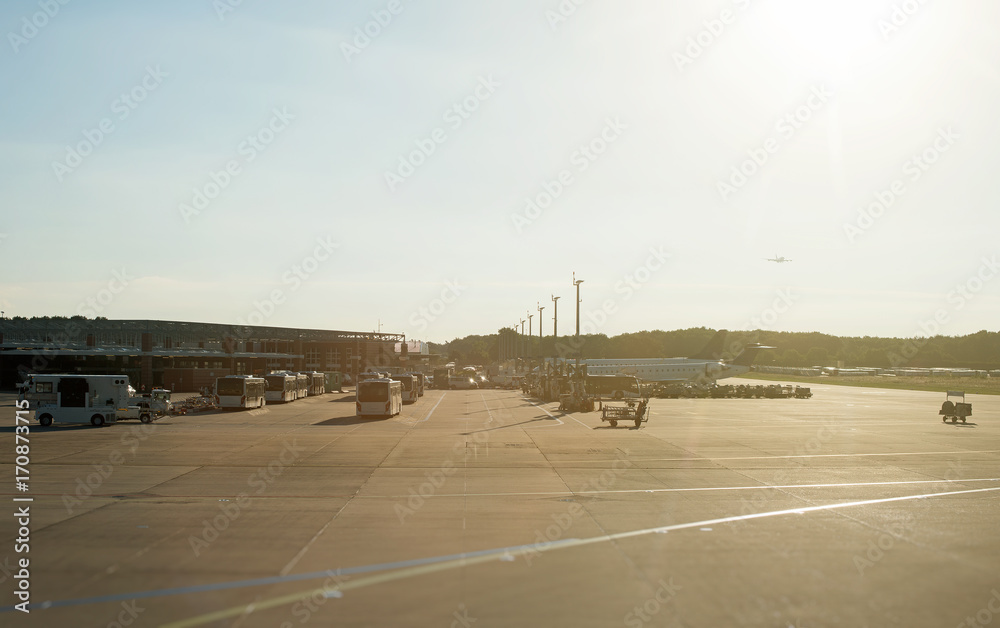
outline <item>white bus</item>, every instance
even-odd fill
[[[586,377],[586,391],[588,395],[601,399],[633,399],[641,397],[639,381],[638,377],[627,375],[588,375]]]
[[[229,375],[216,379],[215,391],[216,403],[221,408],[256,408],[263,407],[266,403],[266,382],[264,378],[247,375]]]
[[[383,416],[392,417],[402,412],[402,383],[385,378],[370,379],[359,382],[357,389],[356,411],[358,416]]]
[[[402,402],[405,404],[413,403],[418,400],[419,392],[417,378],[411,374],[400,374],[396,375],[391,375],[389,378],[402,384]]]
[[[265,397],[267,402],[286,402],[295,401],[297,394],[297,376],[285,373],[272,373],[264,376],[266,383],[266,388]]]
[[[291,373],[297,377],[297,388],[296,399],[309,397],[309,392],[311,377],[305,373]]]
[[[45,428],[55,422],[61,423],[90,424],[98,426],[116,423],[119,413],[129,412],[129,383],[127,375],[80,375],[64,374],[44,375],[32,374],[22,386],[24,396],[35,410],[35,418]],[[138,406],[131,407],[138,412]]]
[[[309,379],[309,395],[316,396],[325,394],[325,375],[321,372],[314,371],[305,373]]]

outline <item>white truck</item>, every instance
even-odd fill
[[[153,419],[163,416],[171,409],[170,397],[171,391],[160,388],[154,388],[151,393],[137,393],[130,385],[128,404],[126,408],[119,408],[117,420],[130,419],[137,419],[144,423],[150,423]]]
[[[118,375],[32,374],[22,386],[22,397],[28,400],[40,425],[47,427],[54,422],[83,424],[88,423],[99,426],[115,423],[121,413],[129,411],[129,384],[127,375]]]

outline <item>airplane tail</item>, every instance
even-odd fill
[[[767,349],[773,349],[773,347],[756,344],[754,345],[748,345],[732,362],[733,365],[743,366],[750,367],[760,351]]]
[[[719,330],[702,349],[696,354],[689,357],[692,359],[718,360],[723,353],[723,348],[727,333],[727,330]]]

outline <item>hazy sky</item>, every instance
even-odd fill
[[[541,301],[546,335],[552,332],[552,293],[559,297],[560,333],[573,330],[573,271],[580,277],[584,331],[606,333],[699,326],[824,332],[843,335],[955,335],[1000,327],[998,174],[1000,170],[1000,4],[979,1],[775,0],[692,2],[577,0],[479,2],[196,0],[157,3],[21,0],[0,3],[0,26],[7,43],[0,55],[0,190],[3,274],[0,305],[7,315],[92,315],[357,330],[381,329],[435,342],[516,324]],[[764,260],[777,255],[794,260],[781,265]]]

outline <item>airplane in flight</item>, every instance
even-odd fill
[[[793,261],[793,260],[785,258],[786,257],[776,255],[775,258],[766,258],[766,261],[778,263],[780,264],[785,262],[789,262]]]
[[[638,359],[623,358],[613,359],[587,359],[583,361],[587,368],[587,375],[610,375],[621,374],[634,376],[645,382],[684,382],[695,381],[701,383],[713,382],[718,379],[738,376],[749,371],[753,362],[760,351],[773,348],[757,344],[748,345],[734,358],[730,362],[721,358],[723,346],[727,332],[721,329],[700,352],[689,358],[660,358]]]

